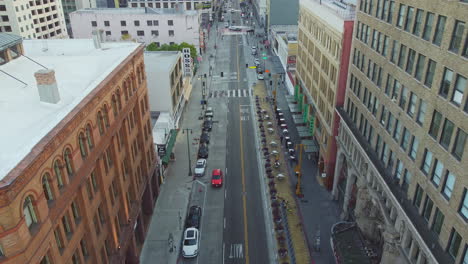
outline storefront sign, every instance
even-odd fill
[[[158,144],[157,146],[158,156],[160,156],[160,157],[165,155],[166,153],[166,145]]]
[[[183,48],[183,52],[182,50],[183,56],[183,63],[184,75],[187,76],[191,76],[192,72],[192,59],[190,53],[190,48]]]

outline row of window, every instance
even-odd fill
[[[448,100],[457,107],[461,107],[462,103],[467,84],[467,78],[459,74],[454,74],[453,70],[444,67],[444,71],[440,86],[439,93],[440,96]],[[464,111],[468,113],[468,100],[464,107]]]
[[[443,118],[441,113],[435,110],[434,110],[431,123],[429,130],[429,135],[437,141],[437,140],[442,147],[448,151],[451,144],[454,133],[456,128],[453,122],[447,118]],[[460,128],[458,128],[456,134],[450,153],[458,160],[461,161],[464,153],[467,137],[467,133]]]
[[[159,35],[159,31],[157,30],[152,30],[151,29],[150,34],[152,37],[158,37]],[[136,33],[136,35],[140,37],[144,37],[145,35],[145,31],[143,30],[137,30]],[[170,37],[174,37],[175,35],[175,31],[173,30],[168,30],[168,36]],[[120,32],[121,36],[130,35],[128,30],[123,30]],[[110,31],[105,31],[106,36],[112,36],[112,32]]]
[[[159,21],[157,20],[146,20],[147,27],[148,26],[159,26]],[[174,21],[172,20],[167,20],[167,25],[170,26],[174,26]],[[134,20],[133,22],[134,26],[140,26],[140,20]],[[96,21],[91,21],[91,25],[92,27],[96,27],[98,26],[98,22]],[[127,21],[123,20],[120,21],[120,26],[127,26]],[[110,21],[104,21],[104,26],[106,27],[110,27],[111,25]]]
[[[169,3],[162,3],[162,5],[158,2],[154,3],[154,6],[152,2],[143,1],[145,2],[143,3],[139,3],[139,7],[159,8],[169,8]],[[186,10],[191,10],[192,8],[192,4],[191,2],[187,2],[186,5]],[[170,8],[175,8],[176,3],[175,2],[171,2],[170,4]],[[131,3],[131,7],[138,7],[138,3]],[[194,6],[198,5],[198,2],[194,2]]]

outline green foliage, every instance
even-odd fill
[[[190,48],[191,53],[191,57],[196,61],[197,53],[195,46],[187,43],[185,42],[183,42],[179,44],[171,44],[173,45],[164,44],[159,47],[156,46],[156,43],[152,42],[154,43],[149,44],[146,48],[147,51],[182,51],[184,47],[185,48]]]

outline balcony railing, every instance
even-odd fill
[[[371,146],[361,134],[347,114],[343,107],[337,107],[336,110],[341,118],[358,142],[358,143],[364,150],[368,160],[370,160],[392,193],[392,194],[396,199],[406,215],[411,221],[416,230],[438,263],[454,263],[454,259],[446,252],[443,249],[439,243],[437,235],[428,228],[428,224],[418,212],[416,207],[413,206],[411,201],[407,197],[406,192],[393,178],[390,171],[386,169],[378,158]]]

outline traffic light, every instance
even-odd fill
[[[205,72],[204,77],[205,78],[207,78],[207,74]]]
[[[221,77],[223,77],[223,72],[221,72]]]
[[[269,75],[269,78],[271,78],[271,73],[267,74]]]
[[[271,79],[270,81],[270,85],[271,87],[273,83]]]
[[[246,68],[248,68],[248,64],[246,64]]]

